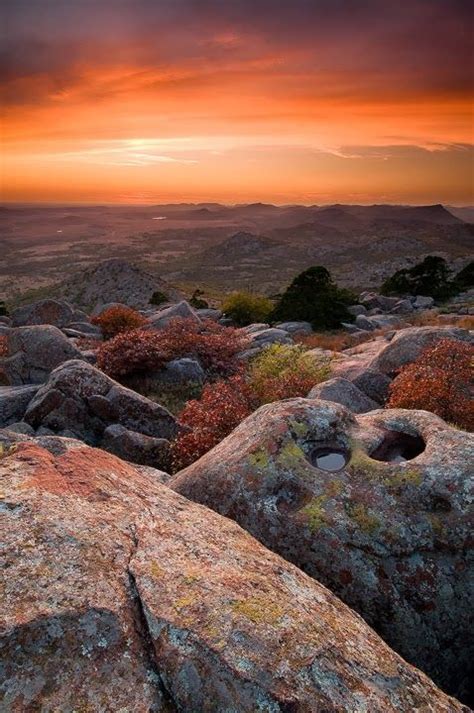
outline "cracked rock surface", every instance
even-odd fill
[[[265,712],[292,711],[451,712],[467,710],[440,691],[427,677],[400,658],[362,620],[321,585],[258,543],[235,523],[180,496],[158,482],[151,470],[126,463],[107,453],[58,437],[33,440],[3,431],[0,460],[2,503],[0,510],[2,563],[0,626],[0,708],[10,711],[155,711],[205,711]]]
[[[474,659],[472,632],[472,602],[474,598],[472,575],[472,502],[474,491],[474,435],[453,428],[426,411],[380,410],[356,416],[342,406],[322,400],[294,399],[266,405],[250,416],[215,448],[170,480],[168,486],[234,520],[268,546],[325,585],[362,616],[398,652],[431,676],[443,689],[466,700],[472,700],[472,667]],[[335,471],[326,470],[329,451],[335,459]]]

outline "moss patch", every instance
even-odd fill
[[[326,522],[326,514],[324,510],[324,506],[328,499],[328,495],[321,495],[313,498],[301,511],[307,517],[309,529],[313,532],[319,530]]]
[[[372,515],[363,503],[357,503],[349,502],[346,506],[346,511],[350,518],[366,533],[371,534],[380,527],[380,521],[376,516]]]
[[[305,461],[305,455],[302,449],[293,441],[289,441],[281,450],[277,457],[278,464],[285,468],[291,469],[300,466],[303,461]]]

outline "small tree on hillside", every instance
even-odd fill
[[[315,266],[306,270],[297,276],[280,298],[271,316],[272,321],[284,321],[301,320],[310,322],[314,330],[338,328],[342,322],[349,322],[353,320],[353,316],[347,311],[347,305],[355,303],[355,297],[347,290],[341,289],[333,282],[330,274],[324,266]]]
[[[446,262],[442,257],[430,255],[413,267],[399,270],[391,277],[384,282],[381,289],[382,294],[389,295],[422,295],[429,296],[440,299],[447,298],[456,291],[454,283],[450,281],[450,273],[449,268]]]

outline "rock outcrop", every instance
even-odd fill
[[[19,307],[13,311],[11,317],[13,327],[36,325],[52,325],[58,327],[65,327],[71,323],[80,321],[87,320],[87,315],[71,306],[68,302],[52,299],[44,299]]]
[[[149,318],[149,328],[159,330],[167,326],[172,320],[177,318],[188,319],[200,324],[201,321],[197,314],[189,304],[189,303],[184,300],[176,304],[166,307]]]
[[[116,439],[117,434],[109,432],[104,443],[104,433],[109,426],[119,425],[136,435],[128,434],[121,445],[130,453],[133,453],[132,443],[136,445],[139,435],[151,438],[154,442],[146,441],[147,448],[143,448],[142,456],[139,462],[149,464],[147,454],[153,444],[152,452],[156,458],[159,445],[163,454],[169,451],[162,439],[170,439],[178,433],[178,426],[174,417],[162,406],[117,383],[93,366],[83,361],[74,360],[65,363],[55,370],[30,402],[23,419],[36,429],[43,427],[59,435],[72,435],[91,445],[111,446]],[[160,459],[160,467],[165,467],[165,462]],[[112,449],[117,452],[117,442]],[[125,450],[121,450],[120,455],[125,456]],[[135,448],[135,454],[140,451]]]
[[[27,326],[11,329],[7,335],[7,356],[0,359],[0,365],[11,385],[32,384],[39,384],[45,382],[53,370],[59,365],[68,360],[82,358],[81,353],[56,326],[49,325],[39,325],[35,326]]]
[[[169,481],[171,488],[234,519],[266,545],[323,583],[365,618],[397,652],[429,674],[444,689],[466,698],[474,659],[474,645],[469,633],[474,592],[468,564],[472,523],[468,508],[473,496],[474,436],[450,427],[434,415],[423,411],[381,410],[356,417],[341,406],[323,401],[295,399],[261,407],[215,448]]]
[[[369,397],[349,380],[341,378],[333,378],[316,385],[311,390],[307,397],[311,399],[320,399],[341,404],[350,410],[355,413],[364,413],[378,408],[378,404]]]
[[[3,566],[9,574],[2,581],[2,606],[0,610],[0,692],[5,710],[174,712],[180,711],[299,712],[369,711],[373,713],[457,713],[467,709],[438,690],[430,680],[395,654],[363,621],[320,584],[269,551],[231,521],[189,501],[160,484],[151,470],[129,465],[108,454],[62,439],[42,439],[43,447],[22,437],[9,451],[7,435],[0,458],[4,504],[1,510]]]
[[[104,261],[79,273],[67,281],[61,290],[63,296],[72,303],[90,311],[96,308],[109,303],[121,303],[138,309],[149,307],[151,298],[154,292],[161,292],[172,302],[183,298],[182,293],[172,287],[162,279],[143,270],[122,259],[113,258]]]
[[[31,400],[38,390],[39,385],[26,385],[22,386],[0,386],[0,428],[4,428],[9,425],[21,420],[22,419]]]

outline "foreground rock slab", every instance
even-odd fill
[[[437,417],[424,411],[380,410],[358,416],[329,401],[294,399],[262,407],[210,452],[171,479],[168,485],[186,496],[236,520],[263,543],[323,583],[365,618],[397,652],[429,674],[441,687],[467,699],[473,678],[474,646],[470,632],[474,592],[468,564],[472,554],[472,516],[469,509],[474,492],[474,435],[449,427]]]
[[[51,449],[29,440],[10,441],[5,433],[0,461],[4,502],[0,512],[2,531],[2,565],[8,574],[2,581],[2,607],[0,611],[0,700],[4,710],[173,712],[178,711],[238,711],[242,713],[291,711],[454,712],[467,710],[438,690],[430,680],[391,651],[363,621],[320,584],[269,551],[231,521],[185,499],[157,482],[152,470],[130,465],[106,453],[59,438],[50,439]]]

